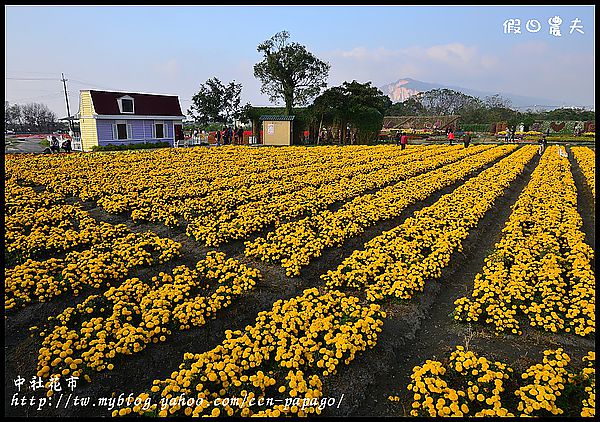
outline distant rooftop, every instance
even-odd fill
[[[262,121],[268,120],[275,121],[290,121],[294,120],[295,116],[293,115],[261,115],[259,119]]]

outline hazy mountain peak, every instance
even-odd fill
[[[420,81],[410,78],[401,78],[394,82],[380,87],[383,93],[389,96],[393,102],[401,102],[405,101],[412,96],[418,93],[436,89],[449,89],[461,92],[465,94],[483,99],[488,96],[499,94],[503,97],[511,101],[513,108],[524,110],[528,108],[546,109],[549,110],[565,106],[569,106],[569,104],[563,101],[532,97],[516,94],[497,92],[489,92],[454,86]]]

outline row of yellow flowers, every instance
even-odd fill
[[[398,161],[407,160],[409,155],[400,151],[374,151],[374,155],[360,154],[355,150],[347,150],[344,155],[334,150],[320,159],[313,157],[298,157],[294,162],[288,163],[294,167],[276,168],[258,173],[254,171],[225,178],[219,177],[219,168],[215,165],[211,178],[200,184],[177,183],[165,186],[163,182],[142,191],[112,195],[101,198],[97,203],[109,212],[131,212],[132,219],[163,222],[168,225],[183,225],[183,221],[191,221],[197,217],[207,219],[209,224],[245,204],[283,195],[306,189],[311,190],[323,185],[336,184],[339,180],[363,173],[371,173],[390,166]],[[198,220],[195,225],[201,229],[205,223]],[[416,151],[424,147],[410,148],[410,151]],[[270,157],[264,157],[267,162]]]
[[[5,257],[7,264],[20,263],[29,258],[38,258],[79,249],[127,235],[129,231],[124,224],[114,225],[103,222],[98,222],[78,205],[57,204],[48,207],[34,208],[25,207],[6,216],[5,221]]]
[[[341,263],[336,270],[328,272],[320,277],[332,288],[348,287],[365,290],[368,300],[377,301],[392,297],[409,300],[416,293],[422,291],[425,282],[430,279],[439,277],[443,268],[447,266],[453,253],[462,250],[462,242],[468,235],[471,228],[475,227],[488,210],[493,206],[494,202],[517,177],[534,156],[537,148],[530,146],[524,146],[448,194],[441,197],[436,203],[417,212],[401,225],[374,238],[365,244],[364,249],[355,251]],[[508,151],[515,151],[513,145]]]
[[[413,400],[410,412],[411,416],[426,416],[430,417],[445,416],[473,416],[477,417],[494,416],[555,416],[559,415],[591,417],[595,416],[595,352],[589,352],[583,357],[584,369],[577,371],[569,366],[571,359],[562,349],[544,350],[542,363],[531,365],[519,377],[512,368],[502,362],[490,360],[458,345],[447,360],[442,361],[428,360],[421,366],[414,366],[408,390],[413,392]],[[388,396],[389,400],[395,402],[401,401],[398,396]],[[575,400],[581,400],[578,404]]]
[[[470,174],[516,149],[515,144],[497,147],[477,146],[471,150],[456,146],[462,159],[456,162],[456,158],[449,158],[451,164],[433,170],[382,189],[373,194],[363,195],[347,203],[335,212],[327,210],[316,215],[282,225],[264,238],[258,238],[252,242],[246,242],[246,256],[259,258],[268,262],[280,262],[289,276],[299,276],[301,268],[309,264],[312,259],[320,256],[325,248],[341,245],[345,241],[364,232],[366,228],[384,220],[396,217],[411,204],[421,201],[442,188],[464,179]],[[430,160],[434,162],[445,159],[441,157]]]
[[[473,293],[455,301],[455,320],[490,324],[497,332],[522,333],[519,317],[524,317],[531,326],[554,332],[571,332],[581,336],[593,335],[595,331],[595,277],[591,262],[594,250],[584,242],[585,234],[581,231],[582,220],[577,211],[577,194],[568,159],[558,154],[560,147],[554,146],[547,149],[527,186],[513,207],[513,211],[503,230],[503,236],[495,246],[495,250],[486,258],[483,270],[475,276]]]
[[[186,230],[188,235],[211,246],[217,246],[233,239],[244,239],[270,225],[278,226],[287,220],[300,216],[316,214],[335,202],[347,200],[363,193],[403,179],[430,169],[441,158],[436,158],[450,149],[446,147],[434,147],[416,147],[403,154],[401,150],[396,149],[393,160],[377,160],[355,171],[346,171],[346,176],[335,176],[334,180],[320,179],[324,182],[317,186],[309,186],[302,189],[277,196],[265,191],[261,200],[246,203],[236,208],[224,209],[216,214],[208,213],[191,221]],[[319,166],[317,172],[326,175],[330,172],[328,168]],[[214,201],[220,201],[218,196]]]
[[[385,316],[377,304],[360,305],[357,298],[335,291],[321,293],[316,289],[307,289],[301,296],[275,302],[271,310],[258,313],[255,324],[236,331],[227,330],[225,340],[212,350],[199,354],[186,353],[182,364],[166,380],[155,380],[150,390],[137,395],[139,404],[149,399],[149,407],[131,404],[113,412],[113,416],[132,414],[168,416],[220,416],[271,416],[320,414],[323,395],[322,378],[336,373],[338,367],[353,360],[358,353],[375,345]],[[223,398],[243,398],[245,402],[229,405],[218,404]],[[181,395],[194,399],[191,404],[177,402]],[[168,404],[164,407],[159,404],[162,398]]]
[[[31,186],[23,185],[23,183],[31,183],[20,179],[15,176],[8,176],[9,172],[9,160],[5,157],[6,162],[5,169],[6,173],[4,183],[5,211],[5,216],[8,216],[18,211],[30,210],[32,212],[41,207],[47,207],[52,205],[64,203],[64,195],[45,190],[41,192],[36,192]]]
[[[206,258],[198,262],[193,270],[185,266],[176,267],[171,274],[162,273],[147,283],[137,278],[128,279],[117,287],[112,287],[103,294],[90,296],[81,303],[49,318],[46,326],[41,330],[42,344],[38,357],[38,376],[45,378],[72,375],[89,379],[89,372],[114,369],[113,360],[120,355],[128,355],[139,352],[153,342],[164,341],[171,332],[204,325],[208,319],[214,318],[217,311],[230,305],[233,299],[254,288],[261,276],[259,271],[246,266],[233,259],[227,259],[223,253],[209,252]]]
[[[586,182],[588,186],[591,190],[595,199],[595,152],[591,148],[585,147],[572,147],[571,150],[580,167],[583,174]]]
[[[127,276],[132,268],[166,262],[179,255],[181,244],[168,238],[162,238],[150,232],[131,233],[126,236],[93,245],[90,249],[69,252],[64,259],[53,258],[43,261],[28,260],[12,268],[5,268],[5,311],[23,307],[33,302],[45,302],[66,292],[78,295],[85,285],[98,288],[103,284],[107,286]]]

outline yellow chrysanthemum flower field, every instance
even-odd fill
[[[519,144],[438,145],[409,145],[278,147],[229,146],[41,155],[5,154],[5,407],[7,416],[132,416],[295,417],[336,416],[464,417],[513,416],[595,417],[595,151],[593,147]]]

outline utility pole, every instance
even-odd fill
[[[66,83],[67,79],[65,79],[64,74],[65,73],[61,73],[62,77],[62,79],[61,79],[63,83],[65,96],[67,112],[67,117],[69,118],[68,123],[69,121],[69,127],[72,133],[73,131],[73,123],[71,119],[71,117],[69,105]]]

